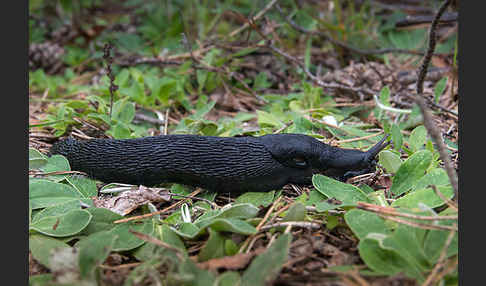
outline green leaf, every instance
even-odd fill
[[[284,123],[271,113],[265,112],[266,111],[257,110],[258,121],[258,125],[262,127],[268,126],[276,128],[280,128],[284,126]]]
[[[334,198],[342,202],[343,204],[352,205],[360,201],[365,202],[369,202],[369,200],[365,193],[358,188],[350,184],[343,183],[328,177],[318,174],[312,176],[312,182],[316,189],[323,194],[329,198]]]
[[[98,232],[103,231],[110,230],[118,225],[112,222],[123,218],[123,216],[105,208],[90,207],[85,209],[87,211],[92,215],[92,219],[86,228],[82,232],[83,235],[89,235]]]
[[[213,229],[217,231],[221,231],[237,233],[245,235],[257,234],[257,230],[253,226],[246,222],[241,220],[232,218],[224,219],[220,219],[218,218],[213,221],[209,226]]]
[[[418,180],[424,176],[426,171],[430,165],[432,161],[432,153],[427,150],[420,150],[408,158],[399,168],[393,180],[392,185],[390,189],[391,193],[396,197],[406,192],[411,189],[415,185]]]
[[[400,156],[399,156],[393,152],[388,150],[384,150],[379,153],[379,163],[383,166],[385,170],[391,173],[396,173],[401,165],[402,163]]]
[[[223,210],[217,217],[220,218],[234,218],[243,219],[252,218],[256,216],[259,210],[259,208],[258,208],[253,205],[249,203],[241,203],[239,204],[235,204],[228,209]]]
[[[248,192],[244,193],[237,198],[236,198],[235,202],[238,203],[249,203],[256,207],[262,206],[265,207],[269,206],[272,202],[273,202],[274,198],[275,191],[272,191],[268,192]]]
[[[161,240],[166,243],[175,247],[181,250],[185,253],[187,252],[186,248],[183,241],[180,238],[168,225],[162,225],[160,229],[161,229]]]
[[[209,238],[199,253],[198,257],[198,261],[201,262],[209,260],[209,259],[218,258],[225,256],[224,239],[224,238],[221,234],[214,230],[210,229],[209,230]]]
[[[62,215],[45,217],[31,223],[28,229],[32,229],[49,236],[60,237],[64,237],[73,235],[78,233],[87,226],[92,217],[90,213],[84,210],[72,210]]]
[[[301,203],[300,202],[296,202],[291,205],[286,215],[282,220],[283,221],[304,221],[306,216],[306,210],[305,206]]]
[[[441,96],[445,90],[447,83],[447,77],[442,77],[436,84],[436,85],[434,89],[434,100],[436,104],[438,104]]]
[[[427,138],[427,132],[424,126],[420,125],[413,129],[409,138],[409,145],[412,152],[415,152],[422,149],[426,142]]]
[[[305,201],[305,205],[308,206],[314,206],[318,207],[318,204],[323,201],[328,199],[328,197],[324,195],[314,188],[310,190],[308,199]]]
[[[309,37],[306,42],[306,47],[304,57],[304,64],[305,68],[309,70],[310,69],[311,61],[311,55],[312,41],[312,37]]]
[[[287,260],[290,244],[292,237],[290,233],[285,233],[272,243],[265,252],[257,256],[243,274],[242,279],[242,286],[259,286],[270,285],[280,272],[283,265]]]
[[[323,212],[335,209],[340,208],[344,206],[353,206],[356,204],[333,204],[326,201],[322,201],[320,202],[315,204],[316,210],[318,212]]]
[[[53,278],[54,277],[52,273],[46,273],[44,274],[38,274],[30,276],[29,277],[29,286],[39,286],[48,285],[52,282]]]
[[[429,170],[425,176],[424,176],[415,184],[414,189],[423,189],[429,186],[429,185],[442,186],[450,185],[450,181],[446,171],[444,169],[440,168],[435,168],[430,170]]]
[[[404,224],[400,224],[393,234],[384,241],[384,244],[389,246],[396,250],[401,256],[409,262],[410,266],[405,272],[408,272],[412,277],[419,278],[423,278],[421,273],[431,270],[432,266],[428,261],[422,245],[418,236],[425,232],[425,230],[415,228]]]
[[[190,259],[186,259],[180,266],[180,274],[193,278],[182,285],[195,286],[210,286],[214,285],[215,278],[213,274],[206,270],[200,268]]]
[[[380,101],[383,105],[390,106],[389,97],[390,99],[390,90],[388,86],[387,85],[383,87],[380,92]]]
[[[77,245],[79,248],[79,269],[81,276],[86,278],[92,276],[97,266],[103,263],[108,256],[114,244],[117,237],[108,231],[101,231],[93,234],[85,238],[81,239]]]
[[[224,243],[225,245],[224,244],[225,251],[225,255],[230,256],[237,254],[239,250],[239,248],[235,242],[231,239],[226,239]]]
[[[106,132],[107,134],[112,136],[116,139],[126,139],[131,138],[131,131],[129,127],[125,124],[121,122],[119,122],[114,125]]]
[[[47,158],[47,157],[41,153],[37,150],[33,148],[29,148],[29,170],[32,169],[38,169],[48,163]]]
[[[241,283],[241,278],[238,272],[234,271],[226,271],[217,277],[215,286],[240,286],[242,282]]]
[[[67,244],[58,239],[56,239],[40,234],[29,234],[29,248],[34,258],[40,262],[43,266],[50,267],[49,259],[54,251],[64,248],[71,249],[71,247]]]
[[[198,93],[201,93],[204,88],[206,81],[207,80],[209,71],[205,70],[200,70],[200,69],[196,71],[196,75],[198,86]]]
[[[335,228],[340,222],[338,217],[333,215],[328,215],[327,218],[326,228],[329,230],[331,230]]]
[[[179,249],[187,256],[187,251],[183,242],[179,236],[168,225],[164,224],[165,225],[154,225],[155,229],[153,235],[156,238],[170,245]],[[138,248],[134,250],[133,254],[138,260],[143,261],[148,261],[154,258],[154,254],[159,253],[158,249],[163,248],[165,253],[166,248],[150,243],[146,243]],[[174,256],[174,254],[172,250],[167,250],[166,255]]]
[[[41,167],[40,168],[42,171],[46,173],[64,171],[71,171],[70,166],[68,161],[64,156],[60,155],[54,155],[48,158],[47,159],[47,163]],[[67,175],[50,175],[48,178],[51,180],[58,182],[61,181],[66,178]]]
[[[77,176],[72,176],[67,178],[66,179],[66,180],[76,191],[80,193],[82,197],[86,198],[90,198],[96,196],[97,196],[98,192],[95,181],[91,179],[85,177]]]
[[[400,127],[398,125],[394,124],[391,127],[391,134],[393,145],[394,150],[398,151],[402,148],[403,140],[403,136],[401,133]]]
[[[154,225],[152,221],[145,221],[141,223],[124,223],[118,224],[113,228],[109,231],[112,236],[117,236],[118,238],[115,242],[112,249],[114,251],[125,251],[133,249],[140,246],[146,242],[135,236],[130,230],[143,233],[151,236],[154,230]]]
[[[74,200],[71,200],[57,205],[48,207],[36,213],[32,220],[32,222],[34,222],[46,217],[53,216],[59,216],[64,214],[72,210],[81,209],[81,206],[79,202]]]
[[[432,188],[426,188],[413,191],[400,198],[399,198],[392,203],[392,207],[400,207],[410,209],[420,209],[419,206],[421,204],[426,205],[431,208],[434,208],[444,204],[445,202],[438,196],[435,193]],[[452,198],[454,194],[452,187],[448,186],[439,186],[438,189],[446,198]]]
[[[31,204],[33,210],[50,206],[52,206],[74,200],[81,201],[81,196],[78,192],[68,185],[54,182],[48,180],[42,179],[30,179],[29,182],[29,201]]]
[[[435,264],[437,261],[444,247],[448,237],[451,231],[439,230],[429,230],[426,237],[424,244],[424,250],[431,264]],[[454,235],[453,239],[446,252],[446,258],[458,254],[458,235],[457,231]],[[444,225],[451,225],[451,222],[444,222],[446,221],[438,223]]]
[[[194,224],[192,223],[181,223],[179,227],[179,229],[171,228],[173,231],[184,238],[188,239],[192,239],[201,234],[203,230]]]
[[[368,234],[373,233],[379,233],[385,235],[391,234],[391,232],[388,228],[386,224],[384,219],[373,213],[358,209],[351,209],[343,216],[346,222],[356,236],[361,240],[365,238]]]
[[[197,120],[203,119],[204,116],[213,108],[216,103],[215,101],[210,101],[209,103],[205,104],[200,108],[199,107],[193,115],[192,114],[192,119]]]
[[[403,269],[408,267],[408,263],[394,250],[391,248],[382,246],[382,242],[387,236],[382,234],[378,234],[370,233],[367,237],[363,238],[360,242],[358,246],[359,253],[361,258],[366,264],[370,268],[374,271],[381,273],[385,275],[394,275],[404,270]]]

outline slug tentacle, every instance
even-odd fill
[[[73,170],[85,172],[91,177],[104,182],[115,182],[151,186],[163,183],[177,183],[201,187],[218,192],[239,193],[249,191],[267,191],[279,189],[288,183],[301,184],[310,184],[313,173],[320,172],[341,179],[344,174],[351,174],[374,168],[374,157],[389,143],[383,144],[386,138],[366,152],[356,150],[336,148],[323,143],[310,136],[298,134],[277,134],[258,137],[223,137],[188,135],[171,135],[119,140],[111,139],[97,139],[82,141],[68,139],[54,143],[50,153],[64,155],[68,160]]]

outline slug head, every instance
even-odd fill
[[[323,143],[312,137],[300,134],[274,134],[260,137],[267,150],[271,153],[273,157],[283,165],[300,171],[299,174],[303,174],[304,169],[307,176],[312,176],[313,173],[320,173],[344,181],[348,178],[373,171],[376,165],[376,155],[387,146],[390,142],[385,142],[388,136],[386,136],[366,152],[358,150],[337,148]],[[301,180],[296,178],[294,181]],[[309,180],[309,178],[305,178],[304,180]]]
[[[336,178],[342,181],[346,181],[349,178],[367,173],[374,172],[377,162],[377,155],[386,147],[390,144],[390,141],[386,141],[389,135],[387,135],[367,151],[363,152],[363,151],[351,149],[345,149],[334,147],[330,155],[324,155],[321,161],[326,160],[327,166],[326,170],[324,170],[323,174]]]

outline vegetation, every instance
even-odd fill
[[[428,45],[428,26],[398,29],[395,24],[406,17],[399,0],[385,7],[378,1],[228,1],[106,1],[88,0],[66,1],[29,0],[29,280],[31,285],[266,285],[272,283],[283,285],[389,285],[393,281],[402,285],[457,285],[458,230],[456,194],[438,145],[430,134],[422,112],[413,100],[418,79],[416,75]],[[313,175],[313,186],[289,186],[270,192],[219,195],[177,184],[165,184],[155,188],[100,183],[73,171],[62,155],[47,156],[48,149],[58,138],[130,138],[168,134],[193,134],[223,136],[257,136],[273,133],[299,133],[313,136],[331,145],[365,150],[389,133],[393,144],[380,154],[377,172],[340,182],[321,175]],[[452,167],[457,170],[457,35],[454,23],[438,27],[438,41],[421,96],[426,98],[436,129],[442,135]],[[429,1],[413,7],[434,16],[441,2]]]

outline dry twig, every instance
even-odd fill
[[[167,249],[174,251],[179,259],[184,259],[184,254],[182,250],[153,237],[150,236],[143,233],[137,232],[138,231],[128,230],[137,237],[145,241],[156,245],[161,246]]]
[[[430,220],[434,221],[443,220],[458,220],[458,215],[440,216],[427,216],[417,215],[406,213],[397,212],[394,208],[381,206],[363,202],[357,202],[357,208],[376,213],[382,215],[386,215],[404,217],[419,220]]]
[[[138,220],[154,216],[168,211],[172,209],[181,205],[188,200],[189,200],[189,198],[187,199],[178,201],[178,202],[166,208],[159,211],[154,212],[142,215],[132,217],[118,220],[114,221],[115,224],[119,223],[130,222],[128,221]],[[193,197],[201,192],[201,189],[197,189],[189,195],[189,197]]]
[[[277,200],[274,201],[272,205],[268,210],[263,218],[257,226],[256,228],[257,232],[258,232],[263,225],[268,219],[273,210],[280,201],[282,199],[281,195]],[[239,253],[242,253],[251,241],[254,240],[254,239],[256,235],[251,235],[246,239],[240,248]],[[246,250],[247,253],[252,249],[248,247]]]
[[[110,93],[110,108],[109,115],[111,119],[114,94],[114,93],[118,88],[118,86],[114,84],[115,76],[113,75],[111,66],[113,63],[113,58],[110,54],[113,47],[114,46],[110,43],[106,43],[104,47],[104,53],[103,57],[107,62],[107,76],[109,77],[110,81],[110,85],[109,89]]]
[[[424,120],[424,125],[438,149],[441,158],[443,162],[455,194],[455,200],[458,200],[458,182],[457,175],[453,167],[452,162],[446,150],[445,145],[439,132],[437,127],[433,122],[432,117],[426,105],[423,94],[423,85],[428,66],[431,60],[434,49],[435,51],[436,40],[435,38],[437,25],[441,16],[451,2],[450,0],[445,0],[441,5],[431,25],[429,33],[429,42],[428,49],[418,73],[417,87],[415,101],[421,110]]]
[[[293,221],[288,222],[280,222],[263,226],[258,230],[263,231],[273,228],[280,227],[288,227],[288,226],[305,228],[314,230],[319,229],[321,228],[321,224],[316,223],[312,222],[296,221],[292,222]]]
[[[427,286],[431,285],[435,282],[440,278],[439,273],[439,272],[444,265],[446,261],[445,258],[446,258],[447,250],[452,242],[453,239],[456,233],[455,231],[451,231],[442,250],[438,260],[436,264],[424,283],[423,282],[422,286]]]

